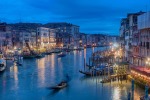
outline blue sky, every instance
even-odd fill
[[[1,21],[5,21],[9,23],[13,23],[22,21],[23,22],[36,22],[40,23],[57,22],[67,22],[79,25],[80,26],[80,30],[81,32],[90,33],[99,33],[116,34],[114,35],[119,34],[119,30],[120,22],[121,18],[122,18],[126,17],[127,13],[129,13],[141,11],[148,11],[150,8],[150,0],[0,0],[0,19]]]

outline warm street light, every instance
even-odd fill
[[[16,47],[13,48],[16,50]]]
[[[79,43],[82,43],[82,40],[80,40]]]
[[[150,58],[147,58],[146,63],[146,64],[148,67],[149,69],[150,65]]]

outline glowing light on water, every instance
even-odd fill
[[[38,79],[40,83],[43,83],[44,83],[45,79],[44,75],[45,77],[45,58],[41,58],[43,59],[39,59],[37,63],[38,67],[37,65],[38,69]],[[40,84],[40,85],[41,85],[42,84]]]

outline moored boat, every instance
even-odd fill
[[[1,51],[0,56],[0,72],[3,72],[6,68],[6,60],[5,60],[3,55]]]
[[[23,65],[23,57],[18,55],[19,56],[14,56],[14,62],[18,65],[20,66]]]
[[[45,52],[46,55],[51,55],[53,53],[51,52]]]
[[[91,72],[87,72],[85,71],[79,70],[79,72],[87,76],[92,76]]]
[[[45,56],[42,52],[41,54],[38,54],[34,57],[38,58],[41,58]]]
[[[51,50],[51,53],[61,53],[63,51],[61,50],[56,48],[56,49]]]
[[[36,57],[36,55],[23,55],[23,58],[26,59],[31,59]]]
[[[62,54],[58,54],[58,57],[65,57],[67,55],[64,53],[60,53]]]

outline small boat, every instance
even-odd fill
[[[17,65],[22,66],[23,64],[23,57],[19,56],[15,56],[14,59],[14,63],[15,61]]]
[[[106,83],[111,82],[111,79],[105,79],[100,82],[102,83]]]
[[[52,89],[61,89],[66,87],[67,86],[67,82],[63,81],[62,82],[55,86],[49,88]]]
[[[5,70],[6,66],[6,60],[5,60],[3,55],[1,51],[0,56],[0,72],[3,72]]]
[[[87,76],[92,76],[91,72],[85,72],[81,70],[79,70],[79,72]]]
[[[58,54],[58,57],[65,57],[67,55],[64,53],[60,53],[62,54]]]
[[[87,76],[92,76],[103,75],[101,74],[103,73],[99,72],[94,71],[94,73],[86,71],[79,70],[79,72]]]
[[[35,58],[35,55],[23,55],[23,58],[26,59],[30,59]]]
[[[50,51],[52,52],[50,53],[61,53],[63,51],[59,49],[54,49]]]
[[[51,55],[53,53],[51,52],[45,52],[46,55]]]
[[[145,97],[145,95],[142,96],[140,96],[140,100],[145,100],[150,100],[150,96],[149,94],[147,99]]]
[[[55,86],[49,87],[46,89],[52,89],[57,90],[62,89],[66,87],[67,87],[68,83],[71,79],[69,75],[67,73],[66,78],[67,79],[65,79]]]
[[[41,58],[45,56],[44,54],[38,54],[37,53],[36,58]]]

